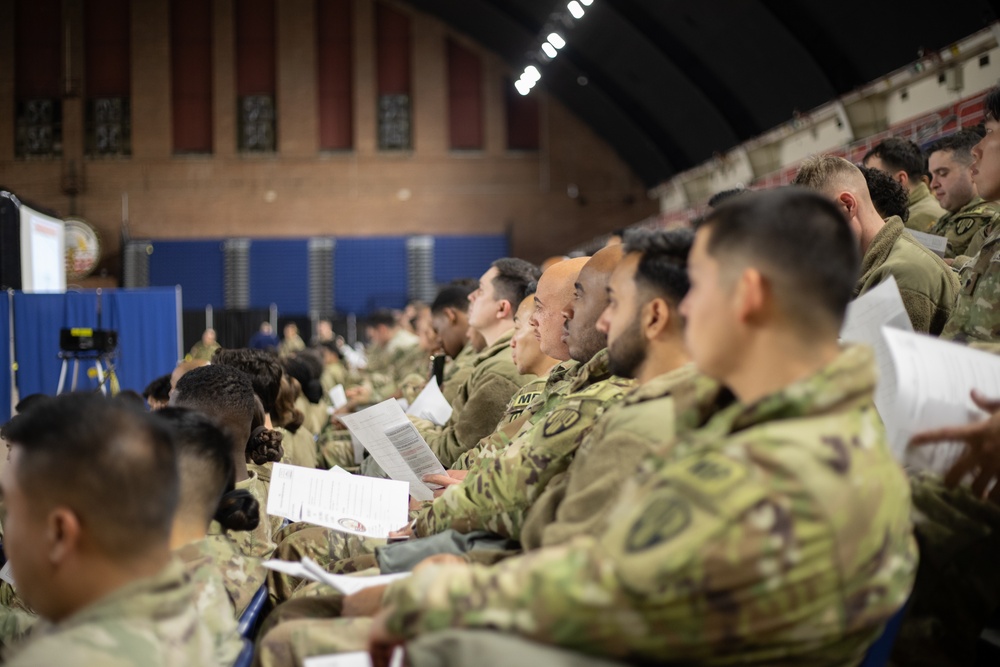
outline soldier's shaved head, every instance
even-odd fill
[[[571,358],[584,363],[607,346],[607,334],[597,329],[597,322],[608,303],[607,289],[611,275],[625,253],[622,244],[608,245],[596,253],[585,263],[574,284],[573,298],[564,310],[564,338],[567,343]]]
[[[536,330],[542,352],[551,357],[564,361],[570,359],[570,353],[563,336],[564,311],[572,298],[574,287],[580,272],[590,259],[588,256],[563,261],[552,266],[540,277],[534,298],[535,310],[530,319],[531,326]]]
[[[859,168],[845,159],[830,155],[812,156],[805,160],[800,167],[792,183],[815,190],[831,198],[836,198],[837,191],[846,190],[871,203],[867,182]]]

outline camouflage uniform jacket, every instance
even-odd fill
[[[340,361],[336,361],[325,365],[320,378],[320,382],[325,394],[328,395],[330,390],[338,384],[346,388],[348,381],[348,375],[346,369]]]
[[[422,435],[443,465],[448,468],[464,453],[475,446],[481,439],[492,433],[503,416],[508,402],[521,386],[534,379],[534,375],[521,375],[513,363],[509,346],[513,331],[511,329],[476,357],[474,370],[455,398],[452,416],[444,426],[424,431]]]
[[[130,583],[56,624],[41,622],[32,631],[31,639],[6,663],[13,667],[48,667],[52,665],[100,665],[110,667],[227,666],[232,664],[242,647],[236,629],[235,618],[212,609],[199,609],[199,591],[187,575],[181,562],[174,560],[157,575]],[[214,616],[210,619],[205,617],[206,612]]]
[[[854,297],[860,296],[881,283],[890,275],[895,278],[904,304],[915,331],[936,335],[940,333],[952,312],[959,286],[954,273],[939,257],[921,245],[905,230],[898,215],[887,219],[883,228],[877,233],[863,257],[860,278],[855,286]]]
[[[1000,226],[996,226],[977,253],[961,268],[959,276],[960,288],[953,311],[941,334],[941,338],[964,342],[994,343],[1000,340]]]
[[[318,450],[315,437],[305,426],[301,426],[293,433],[282,427],[275,427],[275,430],[282,434],[282,446],[284,454],[281,461],[283,463],[310,468],[316,468],[318,461]]]
[[[213,343],[209,345],[205,345],[202,341],[198,341],[190,350],[188,356],[189,360],[198,360],[211,361],[216,350],[221,349],[221,346],[217,343]]]
[[[221,535],[215,535],[193,542],[176,549],[174,553],[184,563],[190,573],[202,568],[207,568],[220,576],[226,593],[236,616],[242,614],[257,591],[266,582],[266,573],[259,558],[246,557],[236,551],[231,542]]]
[[[475,360],[478,354],[470,344],[466,344],[458,355],[446,365],[441,387],[442,393],[449,404],[453,404],[462,386],[471,374],[475,364]]]
[[[555,400],[548,400],[553,396],[564,396],[572,378],[583,368],[578,362],[570,360],[557,365],[550,372],[548,376],[531,381],[527,384],[513,397],[495,431],[487,437],[483,439],[473,448],[466,452],[450,467],[454,470],[468,470],[483,452],[494,452],[503,450],[519,435],[547,413],[546,406],[555,404]],[[521,403],[521,397],[535,392],[539,382],[543,383],[540,391],[536,394],[531,402],[524,406],[515,414],[515,403]]]
[[[464,533],[476,530],[487,530],[518,541],[525,514],[553,478],[567,468],[585,434],[608,406],[620,400],[631,385],[631,381],[612,376],[608,368],[607,350],[602,350],[584,366],[568,389],[567,395],[546,416],[520,435],[505,449],[495,452],[483,452],[463,482],[449,488],[418,516],[414,525],[414,534],[421,537],[438,533],[449,528]]]
[[[942,208],[926,184],[921,183],[909,193],[908,198],[909,217],[906,223],[906,228],[928,233],[941,217],[947,214],[946,210]]]
[[[237,551],[245,556],[265,559],[271,556],[275,548],[275,544],[272,539],[273,529],[271,523],[271,519],[266,512],[268,493],[268,487],[258,476],[256,472],[248,469],[249,477],[245,480],[237,483],[235,488],[248,490],[258,502],[260,507],[260,520],[257,528],[251,531],[236,531],[224,530],[218,522],[213,520],[208,528],[208,535],[225,535],[233,544]]]
[[[679,440],[668,459],[654,460],[623,489],[603,536],[579,536],[566,545],[538,550],[489,567],[429,566],[390,586],[382,602],[393,609],[387,619],[388,631],[405,638],[450,627],[489,628],[588,653],[640,662],[697,665],[856,665],[885,622],[907,600],[916,564],[908,481],[888,449],[884,429],[872,402],[876,376],[869,349],[849,347],[824,369],[748,406],[736,404],[716,415],[705,428]]]
[[[693,365],[689,364],[657,377],[629,392],[622,401],[609,407],[587,435],[565,473],[552,481],[527,514],[520,538],[525,551],[562,544],[581,534],[599,535],[604,527],[607,513],[612,508],[621,488],[635,473],[641,463],[654,452],[663,457],[674,444],[675,438],[701,426],[723,405],[731,400],[731,395],[712,379],[697,373]]]
[[[972,241],[978,234],[982,230],[991,228],[1000,217],[1000,209],[993,203],[986,202],[978,197],[974,197],[971,201],[955,213],[945,213],[930,231],[931,234],[945,237],[949,240],[945,257],[952,258],[965,255]]]

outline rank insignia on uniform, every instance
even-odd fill
[[[627,549],[631,552],[641,551],[673,539],[687,528],[691,520],[691,509],[689,503],[678,496],[670,489],[648,504],[647,509],[631,527],[626,542]]]
[[[566,431],[574,426],[582,418],[579,410],[571,408],[563,408],[555,411],[547,417],[542,430],[545,437],[552,437]]]

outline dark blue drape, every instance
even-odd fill
[[[0,371],[3,375],[0,379],[0,423],[6,422],[10,418],[11,410],[11,382],[9,344],[10,329],[9,322],[9,308],[10,300],[6,291],[1,291],[0,296]]]
[[[115,366],[121,388],[142,391],[151,380],[172,370],[178,361],[176,293],[174,288],[152,288],[140,290],[106,290],[103,294],[101,328],[117,330],[119,337]],[[58,355],[60,329],[66,327],[97,327],[96,291],[59,294],[29,294],[14,292],[15,359],[18,365],[17,388],[21,397],[36,393],[55,394],[62,362]],[[0,379],[0,417],[9,418],[10,390],[9,372]],[[97,380],[88,376],[88,370],[94,367],[92,362],[84,360],[81,364],[78,385],[79,391],[97,388]],[[4,306],[2,332],[7,329],[7,312]],[[0,360],[6,359],[6,334]],[[72,377],[67,373],[67,389]]]

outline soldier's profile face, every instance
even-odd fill
[[[991,118],[985,122],[986,133],[983,139],[972,149],[973,161],[971,169],[972,179],[978,190],[979,196],[988,201],[995,201],[1000,200],[1000,122]]]
[[[711,232],[711,227],[698,230],[688,261],[690,288],[679,308],[686,319],[685,342],[692,359],[701,372],[724,382],[734,355],[740,355],[737,333],[740,327],[735,313],[733,289],[726,278],[718,261],[708,253],[707,247]]]
[[[491,267],[480,279],[478,288],[470,294],[469,299],[470,303],[468,315],[469,325],[474,328],[481,330],[488,328],[495,320],[497,304],[495,297],[493,281],[499,273],[495,267]]]
[[[975,195],[975,187],[971,179],[971,169],[967,167],[954,159],[954,151],[950,150],[933,152],[929,158],[928,167],[932,177],[930,186],[941,206],[950,212],[956,212],[968,203]]]
[[[534,311],[534,305],[533,298],[527,297],[521,302],[514,319],[514,333],[510,344],[514,363],[520,374],[530,373],[541,357],[538,340],[532,327],[529,322]]]

